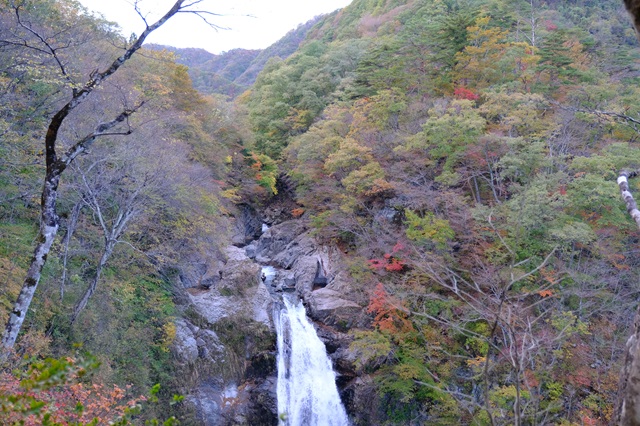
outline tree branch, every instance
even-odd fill
[[[607,120],[613,118],[624,122],[636,131],[640,133],[640,120],[630,116],[623,114],[611,111],[606,111],[595,109],[565,106],[559,103],[554,101],[550,101],[550,103],[564,110],[575,112],[580,112],[594,115],[600,118]]]
[[[94,131],[77,142],[63,155],[60,161],[64,167],[68,166],[78,155],[86,151],[97,138],[102,136],[117,135],[128,135],[133,132],[130,128],[124,132],[108,132],[108,130],[125,121],[140,108],[144,105],[144,102],[140,102],[139,104],[130,109],[127,109],[120,114],[111,121],[99,124]]]

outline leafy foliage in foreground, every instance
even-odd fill
[[[51,426],[111,424],[116,425],[130,425],[132,419],[140,413],[141,404],[149,399],[143,396],[128,398],[127,391],[115,385],[109,388],[101,384],[91,384],[85,377],[100,364],[90,357],[82,357],[77,359],[47,359],[43,361],[32,362],[22,374],[22,378],[15,373],[11,374],[5,372],[1,374],[2,380],[0,387],[0,420],[7,425],[44,425]],[[154,386],[151,390],[151,401],[156,403],[159,386]],[[162,425],[177,424],[174,418],[169,418]],[[150,424],[159,424],[158,420],[153,420]],[[174,397],[174,403],[182,399]]]

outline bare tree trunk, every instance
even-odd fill
[[[640,212],[636,203],[630,191],[628,184],[628,179],[635,177],[639,174],[637,170],[633,171],[624,170],[619,173],[619,176],[617,182],[621,191],[621,195],[626,204],[627,210],[640,229]]]
[[[111,255],[116,242],[115,240],[110,240],[105,244],[105,249],[98,264],[94,277],[92,280],[90,285],[85,292],[82,298],[75,307],[70,321],[72,325],[76,320],[81,311],[85,308],[89,300],[94,293],[97,287],[103,269]]]
[[[621,372],[618,401],[615,419],[613,424],[628,426],[640,426],[640,308],[635,317],[633,334],[629,338],[626,344],[626,353],[623,368]],[[628,179],[638,175],[638,171],[621,171],[617,180],[622,197],[625,202],[627,210],[638,226],[640,228],[640,212],[628,186]]]
[[[66,283],[68,254],[70,241],[72,237],[76,227],[80,212],[84,204],[81,200],[75,204],[71,212],[69,219],[67,223],[67,231],[63,240],[64,247],[63,260],[63,268],[60,286],[60,300],[63,301]]]
[[[614,424],[629,426],[640,426],[640,306],[634,321],[634,331],[627,341],[625,360],[621,373],[620,380],[618,403]],[[620,171],[617,182],[629,213],[640,228],[640,212],[628,186],[628,179],[637,176],[638,171]],[[624,0],[625,6],[632,17],[637,36],[640,36],[640,0]]]
[[[37,287],[49,251],[53,243],[59,227],[59,218],[56,211],[57,190],[61,171],[56,168],[48,167],[41,202],[41,224],[34,254],[20,293],[10,314],[2,340],[2,346],[5,350],[13,347]]]

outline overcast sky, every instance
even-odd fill
[[[349,4],[352,0],[205,0],[197,6],[222,15],[211,19],[215,24],[229,29],[216,31],[208,26],[196,16],[186,14],[174,17],[147,40],[149,42],[180,47],[201,47],[215,54],[235,48],[258,49],[265,48],[277,41],[290,30],[320,14],[332,12]],[[108,20],[117,22],[123,29],[123,33],[127,36],[133,32],[140,34],[144,27],[140,18],[136,14],[132,5],[133,0],[78,0],[88,9],[102,13]],[[149,22],[154,21],[169,9],[176,0],[140,0],[139,3]]]

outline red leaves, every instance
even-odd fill
[[[385,254],[383,259],[371,259],[368,261],[369,267],[375,270],[379,270],[383,269],[390,272],[402,272],[405,267],[405,263],[400,259],[394,257],[389,254]]]
[[[385,253],[382,259],[378,258],[371,259],[368,261],[369,267],[375,270],[381,270],[383,269],[389,272],[401,272],[405,270],[406,264],[404,261],[399,258],[396,254],[401,252],[405,250],[405,246],[401,242],[397,242],[392,249],[391,253]]]
[[[479,99],[479,95],[468,89],[462,86],[460,86],[454,90],[454,96],[458,99],[462,99],[475,101]]]

